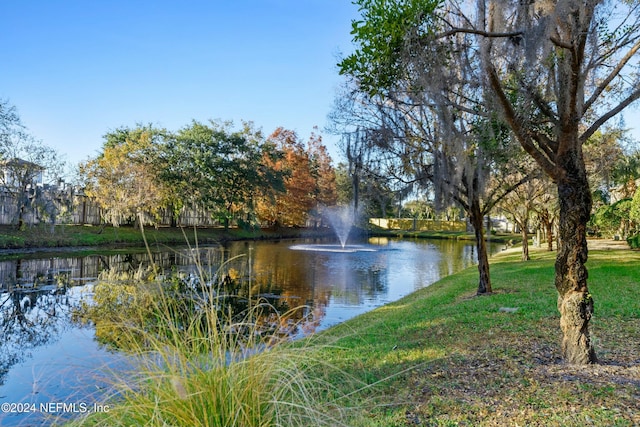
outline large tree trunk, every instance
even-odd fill
[[[470,222],[474,230],[476,242],[478,261],[479,283],[477,293],[479,295],[484,294],[488,294],[492,292],[490,277],[489,264],[487,252],[487,247],[484,234],[484,222],[478,199],[472,201],[470,207],[469,216]]]
[[[564,172],[557,180],[560,209],[559,233],[560,243],[555,265],[556,275],[555,283],[558,293],[558,307],[561,316],[560,323],[563,334],[562,351],[564,359],[570,364],[584,364],[595,363],[597,359],[591,343],[588,328],[594,307],[593,300],[588,290],[587,283],[588,274],[585,265],[588,254],[586,235],[586,225],[590,216],[592,201],[583,161],[580,155],[574,152],[557,159]]]

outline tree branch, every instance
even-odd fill
[[[548,153],[543,153],[536,145],[532,143],[532,139],[523,127],[510,101],[505,93],[493,64],[487,62],[486,66],[490,84],[497,96],[504,113],[505,119],[511,128],[519,142],[526,152],[530,154],[542,168],[545,172],[553,178],[557,175],[555,165],[551,160]],[[543,142],[539,138],[538,143]]]
[[[638,87],[626,98],[619,104],[614,108],[603,115],[598,119],[581,135],[579,139],[580,143],[584,143],[606,122],[613,117],[619,113],[625,108],[635,101],[640,99],[640,87]]]
[[[573,50],[574,48],[574,46],[572,44],[564,42],[554,36],[550,36],[549,39],[557,46],[561,48],[569,50]]]
[[[509,38],[521,36],[525,33],[521,31],[508,32],[502,33],[497,33],[474,29],[472,28],[452,28],[452,29],[436,35],[435,36],[436,39],[444,38],[461,33],[464,34],[472,34],[481,36],[489,38]]]
[[[493,208],[497,204],[509,194],[514,191],[522,185],[535,178],[539,177],[539,171],[534,171],[526,175],[515,183],[508,187],[500,194],[494,199],[494,197],[500,187],[496,187],[495,191],[491,193],[491,195],[486,199],[488,200],[483,207],[482,214],[485,215],[489,213]]]
[[[584,111],[586,111],[594,104],[597,99],[606,89],[614,78],[618,76],[622,70],[629,62],[640,49],[640,39],[632,47],[609,74],[596,88],[596,89],[591,96],[585,103],[584,107]]]

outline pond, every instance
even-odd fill
[[[109,369],[120,370],[127,360],[124,356],[98,343],[94,328],[73,321],[73,312],[84,302],[91,302],[95,279],[102,271],[121,272],[138,270],[149,264],[148,254],[137,250],[131,252],[77,257],[33,257],[0,261],[0,405],[0,425],[32,425],[47,416],[70,416],[91,410],[100,410],[110,385]],[[448,240],[395,240],[383,238],[372,238],[348,250],[334,250],[325,245],[332,242],[304,240],[288,241],[234,242],[214,247],[162,249],[152,252],[154,263],[166,271],[179,271],[186,276],[196,274],[198,268],[218,269],[221,263],[251,277],[254,292],[286,308],[300,308],[299,324],[292,333],[295,337],[319,331],[402,297],[477,262],[473,243]],[[491,253],[500,250],[499,245],[489,245]],[[201,265],[194,263],[194,252]]]

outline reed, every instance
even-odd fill
[[[344,382],[353,381],[347,375],[336,370],[329,376],[317,374],[334,370],[304,345],[292,345],[286,332],[290,328],[289,313],[278,313],[266,302],[249,296],[246,308],[240,312],[232,310],[229,301],[239,295],[231,293],[238,289],[237,278],[244,276],[232,268],[229,259],[212,272],[195,260],[198,267],[196,278],[177,272],[167,277],[150,268],[125,276],[105,273],[95,287],[95,305],[85,307],[83,315],[94,322],[99,339],[128,352],[132,369],[109,374],[114,378],[114,392],[110,397],[109,412],[91,414],[73,421],[69,425],[110,426],[214,426],[218,427],[289,426],[344,426],[344,398],[327,378]]]

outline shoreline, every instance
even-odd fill
[[[10,257],[22,254],[84,252],[104,251],[135,247],[145,247],[145,242],[139,229],[133,227],[125,226],[115,228],[110,226],[99,227],[94,226],[58,225],[52,230],[50,226],[33,226],[21,231],[9,226],[0,226],[0,258]],[[201,245],[223,243],[229,241],[258,240],[275,240],[331,237],[335,235],[331,227],[313,228],[286,228],[245,230],[240,228],[172,228],[166,227],[158,228],[148,227],[144,232],[146,239],[150,245]],[[353,237],[358,236],[399,238],[473,240],[474,236],[470,233],[424,232],[410,232],[399,230],[378,230],[354,228],[349,235]],[[487,241],[502,243],[519,242],[519,235],[510,235],[487,236]]]
[[[144,248],[145,242],[139,229],[126,226],[116,228],[108,226],[102,227],[66,225],[57,225],[52,232],[49,226],[33,226],[21,231],[9,226],[0,226],[0,260],[22,255],[84,253],[115,251],[135,247]],[[325,238],[336,236],[330,227],[314,228],[287,228],[246,230],[239,228],[171,228],[167,227],[157,228],[150,227],[144,230],[149,245],[200,245],[219,244],[231,241],[249,241],[315,238]],[[418,232],[402,230],[388,230],[355,228],[351,232],[350,236],[382,237],[408,239],[433,239],[474,240],[474,234],[459,232]],[[589,250],[605,250],[630,249],[627,241],[599,238],[588,239]],[[505,250],[518,248],[521,241],[520,234],[487,235],[486,242],[505,243]]]

